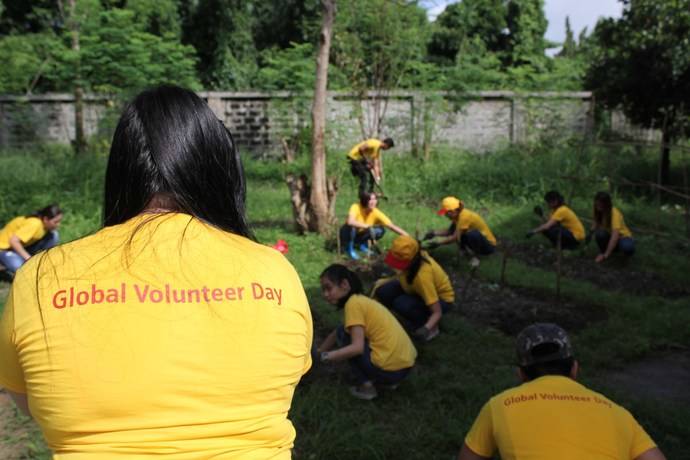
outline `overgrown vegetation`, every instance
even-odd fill
[[[615,187],[621,176],[634,181],[654,179],[657,152],[623,147],[589,147],[581,151],[578,145],[559,144],[512,148],[482,156],[456,151],[433,152],[427,162],[405,155],[387,155],[384,186],[390,198],[379,206],[400,225],[412,233],[448,224],[435,214],[439,199],[448,194],[457,194],[473,209],[484,215],[500,240],[520,247],[508,261],[505,277],[508,287],[500,288],[502,252],[485,259],[468,288],[472,296],[444,319],[440,338],[420,347],[419,367],[395,393],[387,392],[372,404],[352,399],[347,391],[347,367],[343,366],[334,371],[316,365],[299,386],[290,415],[298,431],[294,459],[369,459],[402,458],[409,459],[450,458],[456,454],[464,435],[484,401],[494,393],[514,384],[512,337],[504,331],[527,319],[542,319],[547,312],[513,302],[510,296],[527,294],[544,304],[555,304],[553,252],[543,241],[524,239],[524,230],[534,226],[532,206],[541,202],[543,193],[552,188],[560,189],[580,216],[590,218],[592,196],[597,190],[610,188],[635,233],[639,251],[627,266],[613,261],[602,268],[594,265],[594,247],[565,256],[566,267],[578,266],[614,282],[598,284],[566,271],[562,287],[562,321],[572,323],[576,351],[582,363],[584,382],[629,408],[670,458],[687,458],[685,440],[690,439],[690,412],[682,402],[650,399],[644,390],[634,391],[609,383],[609,373],[639,359],[690,346],[690,306],[689,294],[668,295],[656,287],[686,285],[690,261],[681,202],[664,201],[662,210],[648,190]],[[101,151],[75,160],[67,147],[44,147],[41,151],[0,153],[0,221],[57,200],[66,211],[62,232],[63,239],[70,240],[98,229],[105,157]],[[333,252],[334,243],[316,235],[298,236],[292,231],[290,203],[283,177],[286,173],[308,171],[309,165],[305,155],[290,164],[246,160],[249,216],[259,241],[269,244],[284,238],[290,246],[288,256],[300,274],[314,313],[316,341],[340,321],[339,313],[321,299],[317,276],[326,265],[340,258]],[[338,215],[342,220],[354,197],[355,184],[340,156],[331,155],[329,170],[343,178],[337,205]],[[458,261],[453,247],[437,249],[433,255],[448,269],[458,289],[467,287],[469,269],[464,261]],[[648,274],[651,281],[634,293],[623,283],[637,273]],[[496,307],[486,301],[504,302],[503,318],[484,317],[481,313]],[[358,266],[368,283],[378,268],[375,262]],[[690,166],[688,155],[673,171],[678,182],[683,165]],[[34,436],[32,450],[41,452],[39,440]],[[577,307],[593,313],[589,316],[567,308]],[[664,384],[656,380],[647,382],[648,389]],[[2,303],[8,284],[0,284]],[[386,234],[382,244],[387,247],[393,237]]]

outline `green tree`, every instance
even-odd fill
[[[561,57],[571,58],[575,56],[577,52],[577,44],[574,38],[574,34],[571,28],[569,18],[570,17],[566,16],[565,23],[565,39],[563,43],[561,51],[557,55]]]
[[[539,61],[545,60],[545,51],[547,47],[547,42],[544,37],[548,24],[544,14],[544,0],[509,0],[507,4],[507,11],[506,20],[509,33],[507,48],[504,55],[504,63],[509,66],[531,65],[537,67]]]
[[[46,75],[52,75],[57,71],[56,66],[55,56],[63,47],[62,43],[50,32],[45,33],[33,33],[21,35],[12,35],[0,38],[0,61],[5,64],[0,68],[0,93],[29,94],[44,80]]]
[[[668,183],[670,164],[670,145],[681,137],[690,134],[690,10],[690,0],[625,0],[622,18],[601,20],[595,28],[593,59],[586,75],[586,85],[595,92],[598,101],[612,109],[621,109],[632,122],[645,127],[662,130],[662,147],[659,166],[659,182]]]

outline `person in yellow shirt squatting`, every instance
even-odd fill
[[[373,295],[397,314],[417,339],[428,342],[440,334],[439,325],[443,315],[451,309],[455,300],[455,294],[448,276],[438,263],[425,251],[421,249],[419,242],[410,236],[399,236],[393,242],[385,258],[385,263],[396,271],[397,275],[394,279],[387,278],[377,281]]]
[[[453,223],[447,230],[430,230],[424,235],[424,240],[430,240],[438,236],[446,237],[425,244],[426,249],[434,249],[438,246],[455,242],[459,244],[461,249],[466,250],[478,255],[489,255],[494,252],[497,242],[495,236],[480,215],[464,207],[464,202],[453,196],[443,198],[438,215],[446,216]]]
[[[57,204],[51,204],[27,216],[20,216],[13,219],[4,227],[0,231],[0,264],[6,271],[9,278],[13,278],[17,270],[34,255],[40,251],[51,248],[57,245],[59,241],[59,235],[57,230],[61,223],[63,216],[63,212]]]
[[[649,436],[628,411],[605,397],[576,382],[579,366],[574,357],[570,340],[565,331],[554,323],[535,323],[520,332],[516,340],[518,371],[522,384],[492,397],[483,407],[466,437],[458,460],[479,460],[492,458],[497,450],[502,460],[549,460],[553,459],[566,460],[665,460],[664,456]]]
[[[378,200],[376,193],[367,192],[361,195],[358,203],[353,203],[349,210],[346,222],[340,229],[339,234],[341,246],[352,259],[358,259],[359,257],[356,251],[357,247],[368,255],[369,248],[368,242],[375,242],[384,236],[386,227],[401,235],[408,235],[408,233],[401,228],[395,225],[392,220],[377,208]]]
[[[619,251],[626,256],[632,256],[635,252],[635,243],[630,230],[626,225],[623,215],[617,208],[613,207],[610,194],[602,191],[597,193],[594,198],[593,213],[593,224],[592,229],[599,249],[599,253],[594,260],[599,263],[607,259],[615,252]]]
[[[555,247],[558,243],[559,233],[561,238],[561,245],[562,249],[573,250],[578,248],[580,243],[585,239],[585,232],[584,227],[579,219],[571,209],[565,205],[563,196],[558,191],[550,191],[545,194],[544,199],[550,210],[550,214],[545,223],[531,230],[527,234],[528,238],[538,233],[542,233],[545,237],[551,241]],[[535,208],[535,211],[540,210],[540,208]]]
[[[359,143],[352,148],[347,156],[350,163],[351,172],[354,177],[358,178],[360,182],[358,191],[359,195],[373,191],[374,187],[374,183],[378,184],[381,179],[381,150],[387,150],[395,146],[393,139],[389,137],[382,140],[372,138]]]
[[[351,395],[368,401],[378,396],[376,385],[393,390],[407,376],[414,365],[417,352],[409,337],[395,317],[380,303],[362,294],[362,284],[356,274],[342,265],[334,264],[326,268],[321,275],[320,280],[324,298],[339,309],[344,309],[344,324],[335,329],[323,342],[317,350],[323,363],[348,360],[356,377],[356,386],[350,388]],[[337,345],[337,349],[332,348]]]

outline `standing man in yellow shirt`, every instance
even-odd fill
[[[585,232],[584,227],[579,219],[571,209],[564,204],[564,198],[558,191],[552,190],[545,194],[544,199],[551,211],[547,221],[527,233],[528,238],[537,233],[541,233],[556,246],[558,243],[559,233],[561,236],[561,245],[562,249],[574,250],[578,248],[580,243],[585,239]]]
[[[623,215],[617,208],[613,207],[610,194],[602,191],[595,195],[593,208],[594,220],[592,229],[600,252],[594,260],[598,263],[602,262],[610,257],[614,251],[621,251],[624,255],[629,256],[633,255],[635,251],[635,243],[630,230],[626,225]]]
[[[380,154],[381,150],[387,150],[395,146],[393,139],[389,137],[382,140],[372,138],[364,141],[358,144],[351,149],[347,156],[350,163],[352,175],[360,179],[359,190],[359,194],[368,193],[373,192],[374,184],[379,184],[381,179],[381,163]]]
[[[427,249],[433,249],[441,245],[457,242],[463,250],[469,249],[473,254],[488,255],[494,253],[497,242],[491,230],[480,215],[464,207],[464,203],[453,195],[443,198],[438,214],[446,216],[453,223],[447,230],[431,230],[426,233],[423,240],[429,240],[441,235],[445,238],[425,244]]]
[[[465,439],[457,460],[480,460],[492,458],[497,450],[502,460],[548,460],[552,459],[567,460],[665,460],[665,456],[650,437],[627,410],[599,394],[576,382],[579,365],[574,358],[570,341],[565,331],[553,323],[538,323],[527,327],[517,336],[516,347],[521,385],[507,390],[491,398],[483,407]]]

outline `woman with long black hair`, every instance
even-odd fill
[[[63,212],[57,204],[51,204],[29,215],[16,217],[6,224],[0,231],[0,270],[5,270],[11,279],[13,278],[17,270],[34,255],[43,250],[51,248],[57,245],[59,241],[58,229],[63,218]]]
[[[593,224],[592,229],[599,249],[599,253],[594,260],[599,263],[609,258],[614,252],[619,251],[626,256],[630,256],[634,254],[635,250],[635,243],[630,230],[625,223],[623,215],[617,208],[612,205],[612,200],[610,194],[602,191],[597,193],[594,198],[593,209]]]
[[[125,108],[114,134],[105,179],[104,227],[94,234],[47,251],[29,261],[16,278],[0,323],[0,382],[25,409],[28,400],[31,414],[41,427],[48,445],[60,459],[146,458],[163,455],[172,459],[222,458],[289,459],[295,431],[287,416],[296,384],[311,365],[312,324],[307,300],[295,270],[279,252],[253,241],[245,216],[245,184],[239,153],[229,132],[199,96],[179,87],[163,86],[142,92]]]
[[[430,341],[439,335],[439,324],[443,315],[451,308],[455,299],[454,291],[448,276],[440,265],[425,251],[421,249],[418,241],[409,236],[399,236],[393,242],[385,258],[385,263],[396,271],[397,275],[393,280],[381,280],[377,283],[374,294],[378,300],[397,314],[408,328],[413,331],[415,338],[425,341]]]

